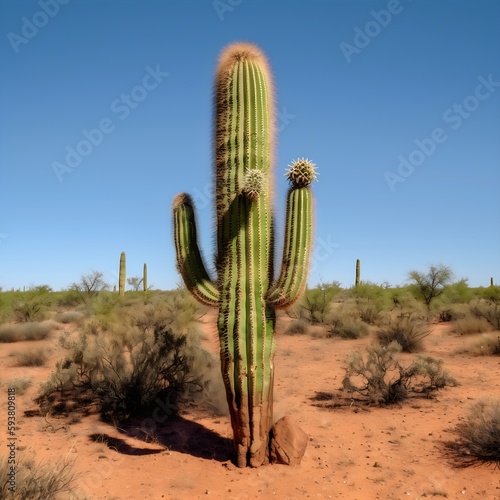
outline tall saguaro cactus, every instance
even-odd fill
[[[358,258],[356,261],[356,269],[355,282],[355,286],[358,286],[360,283],[360,261]]]
[[[198,247],[193,203],[189,195],[183,193],[176,196],[173,203],[174,233],[178,268],[188,289],[201,303],[219,308],[218,326],[222,372],[233,431],[237,465],[257,467],[269,461],[269,436],[272,423],[274,330],[275,326],[275,309],[288,307],[301,295],[306,282],[312,234],[312,195],[309,185],[316,177],[314,164],[304,159],[297,160],[288,168],[287,176],[291,183],[287,198],[284,246],[281,270],[278,278],[274,281],[274,220],[272,210],[272,172],[275,129],[272,81],[266,58],[255,45],[239,43],[230,46],[221,54],[217,70],[215,88],[215,195],[217,232],[216,241],[216,280],[212,280],[205,266]]]
[[[119,277],[119,293],[120,297],[124,297],[125,288],[126,276],[126,256],[125,252],[122,252],[120,256]]]
[[[144,263],[143,270],[143,291],[146,292],[148,288],[147,273],[147,265],[148,264]]]

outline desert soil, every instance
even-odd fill
[[[275,419],[290,414],[309,436],[308,446],[300,466],[270,465],[255,469],[238,469],[229,460],[231,429],[228,416],[215,413],[209,406],[188,406],[182,410],[180,418],[158,423],[165,415],[159,407],[157,414],[119,429],[101,422],[95,415],[60,418],[40,415],[27,416],[38,407],[32,401],[38,390],[37,383],[46,379],[62,355],[57,340],[59,332],[69,328],[65,325],[48,340],[0,345],[0,379],[3,383],[0,407],[0,427],[2,436],[6,436],[7,380],[28,375],[34,382],[24,395],[17,395],[18,456],[35,459],[37,463],[53,464],[62,459],[74,460],[74,469],[78,474],[72,495],[66,493],[61,498],[96,499],[266,499],[333,498],[365,500],[438,498],[500,500],[500,470],[489,466],[458,468],[443,454],[441,443],[454,439],[453,428],[466,414],[470,405],[483,396],[500,395],[500,357],[473,357],[455,352],[468,339],[450,333],[448,324],[432,324],[432,334],[425,339],[425,353],[444,360],[444,367],[459,380],[460,386],[447,388],[437,393],[435,398],[413,397],[403,404],[381,408],[366,405],[340,392],[344,360],[351,350],[364,350],[370,339],[352,340],[326,338],[320,327],[312,327],[308,334],[290,336],[283,333],[289,318],[282,316],[276,337],[275,380]],[[51,351],[50,361],[43,367],[16,367],[11,352],[44,345]],[[217,343],[212,314],[203,319],[208,348],[216,350]],[[414,355],[402,355],[402,361],[409,363]]]

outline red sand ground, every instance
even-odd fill
[[[500,499],[500,470],[485,466],[462,469],[452,466],[443,455],[439,442],[453,439],[452,429],[466,414],[469,406],[480,397],[500,394],[500,359],[496,357],[475,357],[454,353],[467,339],[449,333],[449,325],[434,325],[431,335],[425,339],[426,354],[444,359],[444,366],[461,384],[438,392],[435,399],[413,398],[403,404],[384,408],[369,407],[340,397],[338,391],[343,375],[342,365],[348,352],[358,349],[363,351],[370,340],[344,340],[322,337],[322,333],[290,336],[281,333],[288,319],[284,317],[278,330],[275,366],[275,419],[290,414],[309,436],[308,448],[300,466],[269,465],[256,469],[237,469],[228,459],[231,431],[228,417],[213,414],[209,410],[194,406],[184,409],[180,420],[171,420],[156,429],[157,439],[149,443],[136,437],[139,433],[131,427],[121,430],[100,422],[96,416],[64,419],[25,416],[24,411],[37,408],[32,401],[37,392],[37,382],[45,380],[62,354],[57,343],[58,331],[47,341],[0,345],[0,376],[4,386],[0,406],[0,430],[6,435],[7,380],[21,376],[31,376],[34,382],[24,395],[17,396],[18,455],[31,457],[36,454],[36,462],[53,463],[62,457],[74,460],[74,468],[78,473],[73,496],[66,494],[62,498],[95,499],[172,499],[335,498],[364,500],[377,499],[416,499],[432,497],[455,499]],[[37,368],[15,367],[11,352],[38,345],[50,346],[52,353],[48,366]],[[205,316],[204,329],[211,340],[208,344],[212,348],[217,345],[212,316]],[[90,435],[106,435],[107,443],[93,441]],[[316,399],[319,393],[333,393],[333,399]],[[150,426],[154,420],[137,422],[137,428]],[[401,360],[409,362],[411,355],[403,355]]]

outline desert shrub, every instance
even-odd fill
[[[0,497],[4,499],[19,500],[54,500],[63,494],[67,496],[72,490],[76,476],[72,469],[73,465],[71,462],[61,460],[55,463],[42,465],[30,460],[19,460],[17,464],[17,468],[15,476],[15,492],[10,491],[10,487],[8,477],[11,467],[6,456],[0,460],[0,472],[2,479],[0,482]]]
[[[47,338],[50,334],[54,324],[48,322],[44,323],[30,322],[28,323],[8,324],[0,325],[0,343],[8,343],[21,341],[42,340]]]
[[[296,321],[291,322],[289,326],[287,328],[285,332],[285,333],[289,335],[302,334],[306,334],[308,331],[308,325],[305,321],[301,320],[294,320]]]
[[[423,339],[431,333],[423,323],[410,317],[399,317],[389,321],[376,332],[376,337],[378,341],[382,346],[386,346],[395,341],[399,344],[404,352],[417,352],[423,350]]]
[[[379,321],[380,317],[380,310],[375,301],[369,298],[362,298],[356,298],[356,305],[359,312],[359,318],[365,323],[373,325]]]
[[[313,288],[306,289],[300,301],[296,307],[294,307],[295,315],[299,318],[306,319],[313,323],[324,323],[326,317],[330,310],[332,300],[340,290],[340,285],[337,281],[330,283],[322,283]]]
[[[44,304],[40,299],[36,298],[30,298],[32,299],[20,300],[16,301],[13,305],[12,311],[13,315],[13,319],[18,322],[31,322],[40,321],[44,319],[46,314],[46,308]]]
[[[362,321],[349,318],[343,319],[340,317],[336,318],[338,319],[332,318],[329,324],[329,331],[331,335],[339,336],[344,339],[356,339],[361,338],[367,336],[369,331],[367,325],[362,322]]]
[[[20,395],[24,394],[27,388],[31,386],[32,382],[32,379],[27,377],[19,377],[21,378],[17,378],[11,379],[6,381],[5,385],[6,387],[15,389],[16,394]]]
[[[153,306],[145,306],[141,313],[135,309],[131,312],[122,311],[120,324],[96,323],[96,331],[92,336],[83,329],[75,340],[67,334],[60,337],[61,345],[69,351],[68,356],[57,363],[56,370],[42,386],[42,392],[37,401],[43,406],[53,407],[62,394],[75,400],[94,405],[105,419],[118,422],[152,409],[157,399],[167,400],[174,413],[189,390],[202,390],[204,386],[203,376],[192,369],[196,357],[196,363],[202,364],[200,351],[189,345],[187,340],[193,337],[176,332],[171,326],[174,320]]]
[[[455,333],[462,335],[476,334],[491,331],[491,325],[483,318],[471,316],[467,316],[453,322],[452,331]]]
[[[458,437],[458,442],[447,443],[447,447],[455,456],[456,461],[465,466],[473,465],[481,462],[492,463],[500,466],[500,399],[482,399],[477,402],[471,407],[469,412],[465,419],[456,425],[454,432]]]
[[[476,338],[467,345],[460,348],[457,352],[460,353],[466,353],[478,356],[500,355],[500,335],[497,333],[485,333]]]
[[[455,379],[442,369],[443,360],[437,360],[428,356],[418,356],[410,366],[405,367],[400,364],[397,357],[402,349],[399,343],[394,341],[387,346],[373,345],[367,347],[367,359],[365,360],[360,352],[352,352],[348,355],[345,366],[345,374],[342,384],[343,389],[351,393],[356,393],[364,397],[370,403],[386,405],[399,402],[407,398],[411,392],[422,393],[429,396],[432,392],[450,385],[456,385]]]
[[[82,312],[74,310],[70,311],[67,311],[60,313],[58,317],[58,321],[64,324],[73,323],[78,324],[82,322],[85,318],[86,314]]]
[[[31,367],[35,367],[44,366],[47,361],[47,355],[45,350],[41,348],[35,348],[31,349],[28,349],[24,351],[18,352],[13,353],[16,361],[17,366]]]
[[[359,285],[353,287],[347,291],[347,297],[356,299],[360,304],[370,303],[372,307],[378,311],[391,306],[391,290],[387,287],[366,281],[362,281]]]
[[[491,291],[489,296],[486,293],[486,298],[479,299],[471,302],[470,307],[471,313],[477,318],[481,318],[487,321],[494,329],[500,330],[500,299],[497,299],[493,291]],[[500,288],[500,287],[491,287],[494,288]]]

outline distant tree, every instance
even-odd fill
[[[133,291],[139,291],[143,282],[143,278],[137,277],[129,277],[131,278],[127,278],[127,284],[132,287]]]
[[[82,275],[79,282],[75,282],[70,286],[70,290],[72,290],[78,293],[81,299],[85,302],[97,295],[100,292],[109,289],[109,285],[104,281],[103,277],[103,273],[96,271],[92,271],[91,273],[86,275]]]
[[[427,307],[430,308],[432,300],[442,294],[446,285],[450,283],[454,276],[454,274],[450,267],[441,264],[437,265],[431,265],[426,273],[413,270],[408,273],[409,280],[413,282],[414,288],[416,295],[423,299]]]

